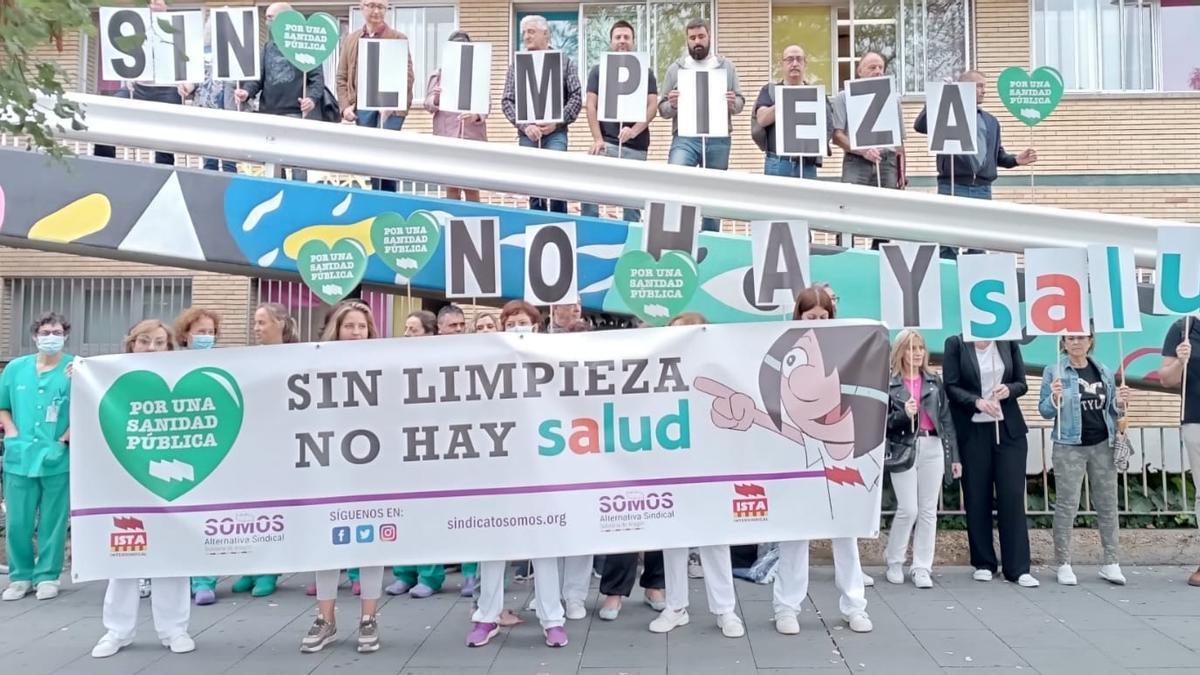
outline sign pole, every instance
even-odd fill
[[[1187,384],[1188,364],[1189,359],[1184,359],[1181,380],[1180,421],[1184,420],[1186,408],[1185,404],[1187,393]],[[1186,315],[1184,322],[1183,341],[1190,341],[1191,321],[1191,315]]]

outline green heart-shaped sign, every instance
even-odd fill
[[[1028,126],[1034,126],[1048,117],[1058,105],[1062,98],[1064,90],[1064,83],[1060,73],[1055,69],[1048,67],[1040,67],[1031,74],[1021,67],[1009,67],[1000,74],[997,84],[998,94],[1002,102],[1012,115]]]
[[[683,311],[691,300],[697,288],[698,271],[695,263],[687,253],[673,250],[665,251],[657,261],[646,251],[638,250],[625,253],[618,260],[614,271],[613,282],[620,297],[633,313],[650,325],[661,326]]]
[[[273,41],[288,62],[300,70],[306,73],[319,67],[333,54],[338,42],[338,22],[331,16],[322,12],[315,13],[306,18],[301,13],[294,10],[288,10],[280,13],[273,19],[270,30]]]
[[[432,257],[439,243],[441,231],[436,218],[428,211],[414,211],[407,220],[398,213],[388,212],[378,214],[373,221],[370,231],[371,242],[375,252],[386,265],[395,272],[409,279],[413,278]]]
[[[367,265],[367,256],[362,244],[353,239],[344,238],[337,241],[330,247],[320,240],[312,240],[304,244],[299,250],[296,261],[302,279],[311,291],[327,303],[332,305],[347,297],[363,279]]]
[[[243,421],[244,409],[242,394],[234,378],[226,371],[208,366],[188,372],[172,389],[157,373],[145,370],[131,371],[119,377],[104,394],[99,406],[99,421],[103,437],[120,465],[140,484],[162,499],[173,501],[202,483],[224,459],[236,441]]]

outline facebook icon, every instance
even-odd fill
[[[340,526],[332,528],[332,543],[335,545],[345,545],[350,543],[350,528],[347,526]]]
[[[374,526],[369,524],[365,525],[358,525],[356,529],[356,542],[362,544],[374,542]]]

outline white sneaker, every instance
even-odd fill
[[[730,612],[725,614],[718,615],[717,620],[718,627],[720,627],[723,635],[728,638],[739,638],[745,636],[745,630],[744,625],[740,618],[734,613]]]
[[[1056,572],[1057,576],[1057,580],[1060,585],[1073,586],[1077,585],[1077,578],[1073,571],[1072,566],[1068,563],[1058,567]]]
[[[59,594],[59,582],[55,581],[45,581],[37,584],[36,591],[36,599],[41,600],[55,599]]]
[[[32,589],[32,583],[28,581],[13,581],[6,589],[0,597],[4,601],[13,601],[22,599]]]
[[[919,589],[928,589],[933,587],[930,572],[924,569],[917,569],[912,571],[911,576],[914,586]]]
[[[665,608],[660,615],[649,624],[649,630],[654,633],[667,633],[677,627],[686,625],[691,621],[686,609],[676,610]]]
[[[1021,586],[1027,588],[1035,588],[1040,586],[1040,582],[1030,574],[1026,573],[1021,575],[1018,579],[1017,583]]]
[[[123,648],[132,644],[132,639],[120,640],[111,632],[105,634],[94,647],[90,655],[95,658],[106,658],[114,655]]]
[[[182,633],[167,640],[162,640],[163,646],[169,648],[172,653],[179,654],[188,653],[195,650],[195,641],[186,633]]]
[[[1126,585],[1126,580],[1121,571],[1119,564],[1114,564],[1116,563],[1102,566],[1099,571],[1099,576],[1103,579],[1115,585]]]
[[[869,575],[864,572],[862,576],[864,581],[864,587],[875,587],[875,581],[873,577]]]
[[[138,584],[138,593],[140,598],[147,598],[151,596],[152,589],[150,579],[139,579]]]
[[[993,578],[993,574],[990,570],[984,569],[976,569],[973,574],[973,579],[982,582],[990,582]]]
[[[537,601],[536,595],[531,597],[526,607],[526,611],[536,611],[537,607]]]
[[[785,611],[776,613],[774,621],[777,632],[784,635],[794,635],[800,633],[800,626],[796,612]]]
[[[866,613],[858,613],[846,619],[851,631],[859,633],[866,633],[873,631],[873,624]]]
[[[899,564],[895,564],[893,565],[888,565],[885,575],[887,581],[893,584],[903,584],[904,578],[903,567]]]
[[[569,620],[581,620],[587,618],[587,612],[584,603],[576,601],[566,601],[564,604],[565,614],[565,618]]]

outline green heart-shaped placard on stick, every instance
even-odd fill
[[[427,211],[415,211],[406,219],[398,213],[388,212],[378,214],[372,223],[370,232],[371,242],[376,254],[393,271],[409,279],[413,278],[431,258],[436,250],[441,237],[441,230],[435,217]]]
[[[1039,67],[1031,74],[1021,67],[1009,67],[1000,74],[997,84],[998,94],[1003,104],[1013,116],[1028,126],[1034,126],[1048,117],[1058,105],[1062,98],[1064,90],[1064,83],[1060,73],[1055,69],[1048,67]]]
[[[320,240],[312,240],[303,245],[297,255],[296,263],[302,279],[311,291],[327,303],[332,305],[347,297],[362,280],[367,266],[367,256],[362,244],[353,239],[345,238],[337,241],[330,247]]]
[[[338,22],[331,16],[320,11],[307,17],[293,9],[275,15],[270,28],[272,40],[289,63],[306,73],[319,67],[332,55],[338,44]]]
[[[631,312],[650,325],[661,326],[683,311],[691,300],[696,291],[698,275],[696,264],[688,253],[672,250],[663,252],[659,260],[655,260],[647,251],[638,250],[625,253],[618,260],[614,271],[613,282],[619,295]]]
[[[115,458],[134,480],[160,498],[171,502],[202,483],[225,459],[238,437],[244,416],[243,398],[236,381],[227,371],[204,366],[186,373],[172,389],[157,373],[145,370],[131,371],[119,377],[104,394],[99,405],[99,420],[102,434]]]

